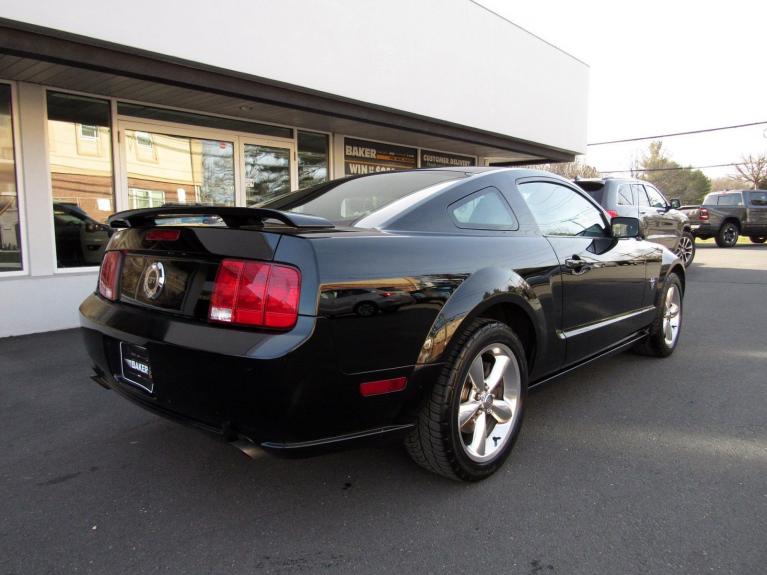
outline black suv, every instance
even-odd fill
[[[681,202],[677,199],[667,200],[661,192],[651,184],[641,180],[608,177],[603,179],[579,179],[574,182],[588,193],[613,217],[631,217],[640,219],[641,232],[645,239],[662,245],[678,255],[687,268],[692,262],[695,255],[695,244],[688,216],[677,210]]]

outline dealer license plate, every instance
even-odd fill
[[[122,376],[124,380],[140,388],[149,393],[153,393],[154,385],[151,366],[147,350],[142,347],[124,342],[120,342],[120,349]]]

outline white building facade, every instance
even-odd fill
[[[344,0],[313,2],[290,0],[222,1],[202,12],[189,3],[137,1],[125,4],[74,0],[65,3],[1,1],[0,6],[0,337],[76,327],[78,304],[95,288],[98,266],[110,230],[103,224],[114,211],[174,203],[206,203],[245,206],[322,181],[360,173],[426,167],[567,161],[585,150],[588,66],[470,0],[393,0],[384,4]]]

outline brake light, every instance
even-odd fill
[[[297,320],[300,291],[300,274],[298,270],[288,266],[251,261],[224,259],[219,266],[211,298],[208,317],[211,321],[234,324],[259,326],[282,329],[292,328]]]
[[[117,286],[118,282],[121,257],[121,252],[117,251],[107,251],[102,261],[99,274],[98,289],[100,295],[112,301],[117,300]]]
[[[180,235],[180,230],[166,229],[154,229],[149,231],[145,235],[145,239],[149,241],[175,241],[179,239]]]
[[[699,213],[699,219],[702,220],[709,220],[709,213],[707,209],[705,208],[700,208]]]
[[[612,218],[615,218],[619,216],[619,214],[614,210],[607,210],[607,214]]]

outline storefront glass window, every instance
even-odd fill
[[[329,180],[328,159],[328,135],[304,132],[298,132],[298,167],[299,189],[307,187],[327,181]]]
[[[233,206],[235,202],[234,171],[234,146],[232,142],[185,137],[125,129],[125,146],[128,182],[128,203],[130,209],[161,206],[165,204],[205,204]]]
[[[0,272],[17,271],[22,270],[21,253],[21,247],[15,160],[11,102],[11,86],[4,84],[0,84]]]
[[[244,144],[246,200],[248,206],[255,205],[291,191],[290,178],[290,163],[291,149],[251,144]]]
[[[110,105],[108,101],[71,94],[48,92],[47,99],[49,163],[50,164],[57,263],[60,268],[99,265],[111,230],[105,223],[109,215],[114,212],[114,204],[110,112]]]

